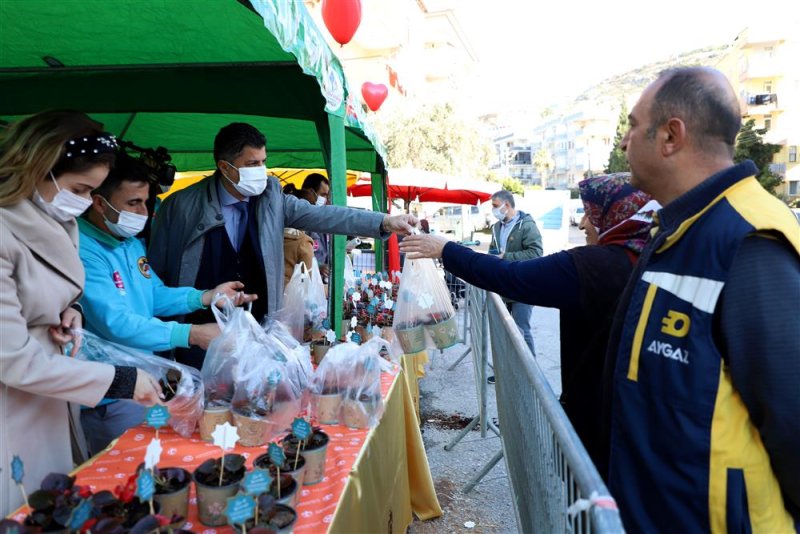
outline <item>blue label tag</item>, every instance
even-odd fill
[[[255,501],[253,497],[246,495],[239,495],[235,497],[228,498],[225,511],[230,525],[237,524],[244,525],[248,520],[254,517],[255,507]]]
[[[268,454],[271,461],[274,465],[279,466],[283,465],[285,463],[286,457],[284,452],[281,446],[274,442],[269,444],[268,449]]]
[[[278,370],[273,370],[268,376],[267,380],[270,385],[274,386],[278,384],[280,382],[281,378],[281,374]]]
[[[370,315],[374,315],[376,311],[376,308],[374,304],[369,304],[367,307],[367,311]]]
[[[88,499],[84,499],[80,503],[73,511],[68,521],[68,525],[69,529],[77,532],[90,519],[93,507],[91,501]]]
[[[325,330],[329,330],[331,329],[331,325],[330,320],[326,318],[322,322],[322,328]]]
[[[381,273],[376,273],[375,277],[378,282],[384,281]]]
[[[365,274],[365,279],[368,280],[370,280],[372,278],[372,274],[368,273]]]
[[[351,342],[358,344],[361,344],[362,338],[361,340],[361,336],[357,333],[353,333],[351,337]]]
[[[292,432],[294,436],[300,440],[305,440],[311,435],[312,429],[311,425],[303,418],[297,417],[299,418],[295,418],[292,424]]]
[[[356,286],[359,287],[362,285],[362,281],[361,278],[356,278]]]
[[[157,429],[165,427],[170,417],[169,410],[163,405],[156,404],[147,410],[146,417],[146,422],[148,426]]]
[[[361,270],[359,269],[354,269],[354,273],[357,279],[361,277]]]
[[[367,296],[370,300],[371,299],[374,297],[374,291],[371,289],[367,291]]]
[[[12,478],[16,484],[22,484],[24,476],[24,465],[22,460],[18,455],[14,455],[12,459],[11,466],[11,474]]]
[[[347,291],[347,295],[348,297],[353,295],[355,293],[355,289],[351,287]]]
[[[246,475],[243,482],[243,487],[246,493],[253,496],[257,496],[267,492],[270,484],[272,480],[267,470],[261,469],[255,469]]]
[[[150,470],[142,469],[137,478],[137,483],[136,496],[143,502],[150,501],[153,497],[155,489],[155,485],[153,476]]]

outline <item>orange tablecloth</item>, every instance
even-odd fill
[[[358,430],[336,425],[321,425],[330,438],[327,452],[325,478],[319,484],[302,487],[297,506],[298,520],[294,528],[295,532],[327,532],[335,515],[359,514],[359,510],[336,511],[351,475],[356,473],[356,460],[366,452],[365,446],[376,434],[416,432],[416,436],[406,437],[406,441],[413,444],[408,451],[404,450],[400,461],[409,463],[408,471],[413,471],[409,484],[422,486],[421,491],[410,490],[410,503],[399,503],[400,508],[412,508],[422,519],[441,515],[423,449],[421,459],[419,453],[421,442],[418,426],[400,425],[392,418],[384,417],[379,426],[371,430]],[[130,429],[106,450],[76,470],[78,484],[91,486],[94,491],[106,489],[111,490],[125,482],[143,460],[147,445],[155,435],[154,429],[142,426]],[[168,428],[160,432],[163,452],[159,465],[165,467],[183,467],[190,471],[207,459],[220,456],[220,449],[197,438],[184,438]],[[396,377],[384,373],[381,378],[383,395],[389,412],[396,402],[393,413],[403,413],[403,404],[410,404],[409,385],[401,371]],[[197,517],[195,489],[192,483],[189,516],[185,528],[206,534],[233,532],[230,527],[213,528],[202,525]],[[233,452],[246,456],[248,469],[256,457],[266,451],[266,447],[254,448],[237,446]],[[348,506],[358,508],[358,499],[348,495]],[[405,428],[385,428],[384,422]],[[13,518],[20,520],[24,518],[24,513],[16,513]],[[398,527],[411,520],[407,519],[398,521]],[[414,494],[424,494],[424,500]],[[335,527],[329,530],[342,530]]]

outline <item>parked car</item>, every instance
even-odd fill
[[[569,221],[572,226],[578,226],[584,215],[585,211],[582,201],[579,199],[570,199],[570,204]]]
[[[479,206],[471,205],[455,205],[442,207],[433,214],[430,221],[431,227],[440,233],[455,233],[461,227],[463,210],[467,210],[466,225],[462,232],[465,238],[472,232],[487,228],[490,224],[490,218],[489,214],[483,212]]]

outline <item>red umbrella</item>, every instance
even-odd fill
[[[459,204],[474,204],[488,201],[492,193],[482,190],[491,187],[480,184],[470,184],[466,187],[461,187],[461,182],[467,186],[466,181],[432,172],[412,169],[395,169],[389,171],[388,186],[388,196],[390,200],[403,200],[406,210],[411,201],[428,202],[435,202]],[[348,194],[353,197],[366,196],[371,196],[372,190],[370,181],[359,181],[348,188]],[[479,190],[473,186],[482,187]]]

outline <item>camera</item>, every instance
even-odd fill
[[[155,185],[161,186],[162,190],[167,189],[173,185],[175,178],[176,168],[171,162],[171,157],[165,147],[149,148],[142,148],[129,141],[118,141],[119,146],[127,151],[140,153],[138,159],[148,168],[150,181]]]

